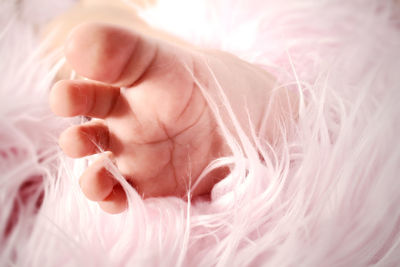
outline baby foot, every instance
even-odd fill
[[[200,77],[205,85],[213,79],[202,63],[198,55],[207,56],[207,54],[155,39],[115,26],[100,24],[85,24],[73,30],[66,45],[66,60],[78,74],[91,80],[63,80],[55,84],[51,91],[50,102],[53,111],[56,115],[69,117],[81,115],[97,119],[69,128],[60,137],[60,146],[67,155],[77,158],[99,153],[99,147],[106,152],[84,172],[80,180],[81,187],[85,195],[90,199],[98,202],[105,211],[112,213],[122,212],[126,207],[126,194],[105,167],[107,158],[112,159],[121,173],[143,197],[172,196],[184,196],[195,182],[206,166],[214,159],[229,153],[219,133],[215,119],[201,91],[193,80],[192,72]],[[232,83],[232,78],[238,75],[250,90],[271,86],[271,77],[237,59],[226,55],[214,56],[222,63],[213,67],[213,71],[223,86]],[[218,170],[209,175],[191,191],[192,196],[208,194],[214,184],[226,175],[226,170]],[[262,110],[260,103],[265,103],[265,99],[259,99],[252,105]],[[231,98],[234,106],[238,99],[243,99],[242,94]],[[235,95],[235,91],[227,94]]]

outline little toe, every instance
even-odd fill
[[[123,28],[111,25],[96,23],[87,23],[79,26],[73,30],[68,39],[66,45],[66,56],[67,60],[75,70],[79,74],[90,79],[99,81],[110,84],[117,84],[120,86],[125,86],[129,85],[138,78],[152,61],[156,53],[156,43],[142,37],[138,34]],[[135,67],[129,70],[128,80],[121,81],[122,75],[125,71],[126,67],[131,61],[135,61]]]
[[[102,157],[97,160],[85,170],[80,179],[79,183],[83,192],[87,198],[93,201],[102,201],[106,199],[112,192],[113,188],[117,183],[110,172],[108,171],[106,166],[110,161],[109,155],[102,155]]]
[[[104,151],[108,149],[109,141],[109,131],[107,125],[102,121],[97,120],[95,121],[91,121],[82,125],[73,126],[64,131],[60,136],[59,140],[59,144],[63,151],[70,157],[77,158],[95,154],[99,152]]]
[[[112,191],[107,198],[102,201],[98,202],[100,207],[106,212],[113,214],[121,213],[122,212],[126,210],[127,206],[127,201],[126,194],[121,185],[119,184],[118,184],[113,187]]]
[[[67,117],[81,115],[99,118],[106,118],[112,111],[120,95],[120,88],[110,86],[103,84],[95,83],[86,81],[70,80],[63,80],[56,83],[53,87],[50,93],[50,105],[53,112],[57,115]]]

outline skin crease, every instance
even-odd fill
[[[71,127],[61,134],[59,143],[64,152],[69,156],[77,158],[98,153],[98,144],[105,152],[81,175],[80,184],[83,192],[90,200],[97,201],[102,209],[110,213],[118,213],[126,210],[126,194],[105,167],[107,159],[112,159],[121,173],[143,197],[175,196],[184,197],[202,171],[213,159],[231,154],[220,133],[214,116],[198,86],[193,80],[192,71],[213,98],[218,99],[218,89],[213,80],[214,74],[223,89],[228,88],[225,93],[241,125],[247,130],[247,115],[243,110],[243,106],[250,107],[249,112],[257,131],[263,116],[266,102],[272,94],[275,83],[274,77],[264,71],[229,54],[217,51],[204,51],[151,28],[137,18],[133,11],[117,1],[85,1],[50,25],[47,32],[57,29],[59,34],[53,34],[51,42],[55,47],[64,41],[65,32],[69,33],[65,46],[65,54],[67,61],[66,73],[71,69],[89,80],[62,80],[56,83],[50,92],[50,105],[56,116],[71,117],[80,115],[96,118],[85,124]],[[278,101],[271,103],[272,119],[267,120],[270,127],[263,135],[270,140],[275,140],[277,126],[273,118],[287,116],[292,96],[288,98],[287,91],[283,89],[274,94]],[[229,170],[223,168],[212,172],[191,192],[194,197],[209,193],[216,182],[225,177]],[[100,9],[109,6],[107,18],[102,18]],[[221,110],[222,119],[228,120],[228,114]],[[83,24],[75,28],[82,21],[97,22]],[[113,25],[106,23],[115,18]],[[116,25],[125,24],[124,29]],[[217,99],[217,106],[223,106]]]

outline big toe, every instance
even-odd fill
[[[74,70],[80,75],[90,79],[112,84],[116,84],[122,86],[126,86],[134,82],[143,70],[152,60],[155,54],[155,48],[150,41],[138,34],[126,29],[113,25],[97,23],[86,23],[75,28],[71,33],[66,43],[65,52],[67,60]],[[133,68],[128,68],[129,64],[133,59],[137,67]],[[126,74],[127,68],[130,73]]]

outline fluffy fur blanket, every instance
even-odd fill
[[[54,63],[58,55],[45,58],[41,55],[38,34],[45,23],[68,7],[72,1],[28,0],[22,1],[0,0],[0,266],[400,266],[400,151],[396,140],[400,135],[400,6],[389,0],[302,0],[161,0],[157,6],[140,13],[148,22],[202,46],[225,50],[272,70],[284,85],[299,92],[302,102],[299,119],[294,130],[285,134],[282,143],[274,149],[263,141],[244,136],[238,131],[239,141],[227,133],[226,138],[235,154],[216,163],[235,165],[231,175],[214,187],[211,202],[190,203],[176,198],[149,199],[144,201],[130,189],[130,207],[126,213],[114,216],[103,213],[96,204],[86,200],[79,190],[78,177],[87,163],[87,159],[72,161],[61,153],[56,142],[58,134],[67,126],[78,121],[57,118],[50,113],[47,101],[49,89],[62,62]]]

